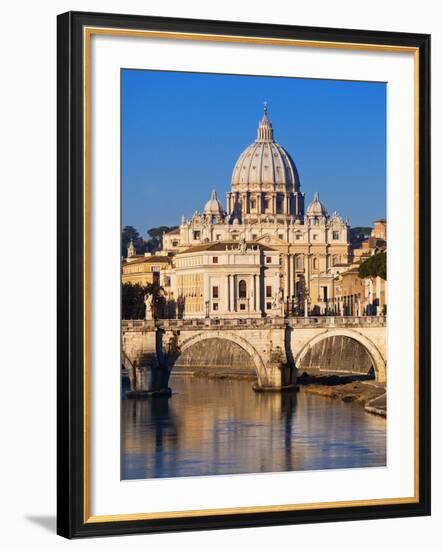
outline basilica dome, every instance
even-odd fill
[[[290,192],[298,192],[300,188],[298,173],[294,162],[287,151],[274,140],[272,125],[268,115],[267,107],[265,104],[263,116],[259,124],[256,141],[247,147],[240,155],[234,167],[232,177],[232,188],[240,184],[282,184]]]

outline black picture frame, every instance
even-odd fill
[[[57,498],[58,534],[67,538],[261,526],[430,515],[430,35],[417,34],[216,21],[95,13],[69,12],[58,16],[57,62],[58,200],[58,286],[57,291],[58,311],[58,370],[57,427],[58,479]],[[416,502],[282,511],[134,520],[88,521],[85,512],[85,468],[84,407],[88,395],[84,383],[84,299],[85,247],[84,158],[84,51],[83,30],[87,26],[147,30],[319,41],[349,44],[389,45],[415,48],[419,61],[419,116],[418,139],[419,143],[418,258],[419,286],[418,290],[419,394],[418,422],[419,436],[418,498]]]

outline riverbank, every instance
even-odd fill
[[[354,402],[363,406],[367,412],[381,416],[386,418],[386,393],[385,386],[379,384],[365,376],[351,375],[335,375],[315,374],[303,372],[297,379],[297,384],[302,392],[341,400],[345,402]],[[252,372],[246,372],[238,370],[198,368],[194,370],[179,370],[173,374],[179,375],[185,374],[205,378],[225,380],[245,380],[256,381],[258,377]]]
[[[303,392],[341,400],[345,402],[354,402],[360,404],[368,412],[381,416],[386,417],[386,391],[385,386],[379,384],[374,381],[361,376],[316,375],[302,373],[298,378],[297,383]]]

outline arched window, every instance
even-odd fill
[[[318,263],[318,259],[316,258],[314,258],[313,261],[313,269],[317,270],[319,265]]]
[[[238,290],[238,294],[239,298],[246,298],[247,296],[247,285],[245,281],[243,280],[242,279],[239,283]]]

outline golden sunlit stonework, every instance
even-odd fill
[[[163,235],[163,250],[155,256],[137,257],[133,244],[129,245],[127,261],[123,264],[123,282],[152,282],[152,274],[136,275],[133,270],[150,271],[155,264],[167,299],[176,303],[175,314],[182,318],[276,317],[286,315],[360,315],[381,313],[386,302],[385,280],[361,281],[357,275],[357,266],[371,255],[386,248],[386,220],[376,220],[371,237],[357,241],[352,240],[349,222],[335,211],[330,215],[317,192],[306,209],[297,168],[290,154],[275,139],[266,103],[255,141],[241,153],[233,169],[230,190],[227,194],[225,209],[214,189],[202,212],[197,211],[189,218],[183,217],[178,228]],[[347,284],[354,277],[354,285]]]
[[[132,240],[128,248],[128,257],[123,261],[122,270],[122,283],[138,284],[144,286],[161,280],[161,272],[169,269],[172,265],[172,259],[166,255],[153,255],[149,254],[141,255],[137,255]]]

